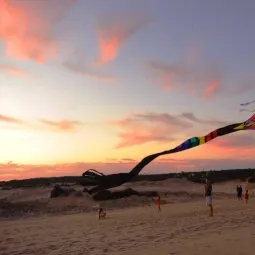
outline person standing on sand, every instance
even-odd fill
[[[241,201],[243,197],[243,190],[242,185],[239,185],[239,197]]]
[[[247,205],[248,203],[249,197],[248,188],[245,193],[245,199]]]
[[[205,195],[207,207],[208,205],[210,209],[210,214],[211,218],[213,216],[213,212],[212,197],[212,183],[207,179],[206,178],[205,189]]]
[[[161,199],[159,194],[156,200],[156,201],[158,208],[158,212],[161,212]]]
[[[238,200],[240,200],[240,187],[237,183],[236,190]]]
[[[99,221],[101,219],[105,219],[106,217],[106,212],[102,209],[104,208],[100,207],[98,217]]]

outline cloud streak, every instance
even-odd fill
[[[215,142],[214,144],[217,148],[218,147],[229,149],[243,149],[241,150],[248,149],[253,149],[255,154],[255,137],[251,135],[245,134],[241,134],[243,135],[235,134],[237,135],[233,135],[230,137],[223,137]]]
[[[41,121],[42,125],[43,124],[49,128],[56,131],[65,131],[69,132],[72,131],[76,131],[77,128],[83,125],[83,123],[79,121],[73,121],[67,120],[59,121],[55,121],[43,119]]]
[[[152,61],[147,63],[147,67],[150,72],[155,83],[157,83],[166,91],[173,91],[178,90],[187,92],[191,94],[196,94],[202,97],[206,98],[210,98],[214,96],[221,91],[223,79],[221,71],[218,66],[213,65],[206,69],[200,69],[195,65],[189,66],[184,63],[179,65],[175,64],[167,64],[163,62],[157,61]]]
[[[27,73],[26,73],[24,69],[16,67],[12,65],[6,64],[0,64],[0,72],[1,72],[14,76],[22,77],[26,76]]]
[[[48,131],[63,132],[73,132],[84,125],[82,122],[73,120],[61,120],[57,121],[55,120],[41,119],[32,121],[28,121],[17,118],[16,118],[9,116],[0,114],[0,124],[6,124],[11,125],[11,127],[29,128],[35,131],[45,131],[50,130]]]
[[[117,82],[117,79],[113,76],[102,74],[101,72],[93,70],[90,70],[90,68],[85,66],[80,62],[74,61],[67,61],[62,63],[62,66],[68,70],[75,73],[89,77],[95,79],[108,83],[112,84]]]
[[[5,115],[0,114],[0,123],[3,122],[3,123],[18,124],[23,124],[24,122],[20,119]]]
[[[167,141],[168,142],[177,140],[180,135],[190,130],[195,127],[199,128],[199,124],[207,125],[211,127],[222,125],[224,122],[216,120],[205,120],[198,118],[192,113],[183,113],[179,115],[172,115],[164,113],[160,114],[152,113],[147,113],[143,114],[133,114],[125,118],[115,121],[110,123],[115,126],[120,130],[118,134],[119,142],[116,146],[118,148],[140,145],[149,142],[163,142]]]
[[[119,160],[117,159],[109,163],[97,162],[89,162],[71,163],[51,165],[24,165],[11,162],[0,164],[0,180],[22,179],[39,177],[62,176],[80,176],[85,169],[93,168],[98,170],[107,174],[123,172],[127,172],[131,170],[138,161]],[[217,158],[191,159],[159,159],[148,165],[141,174],[155,174],[186,171],[196,171],[218,169],[218,170],[225,169],[236,169],[253,168],[255,163],[253,157],[243,159],[226,157],[222,159]]]

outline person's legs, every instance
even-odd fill
[[[210,210],[210,216],[212,217],[213,216],[213,212],[212,197],[211,196],[207,196],[206,199],[207,205],[209,206]]]
[[[210,209],[210,215],[212,218],[213,214],[213,205],[211,204],[209,205]]]

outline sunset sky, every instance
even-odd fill
[[[251,0],[104,0],[0,0],[0,180],[18,179],[43,176],[79,175],[88,168],[93,168],[105,173],[121,172],[128,171],[146,155],[173,147],[190,137],[203,135],[219,127],[248,119],[253,114],[245,111],[240,112],[241,103],[255,100],[255,37],[254,33],[255,15],[255,2]],[[142,174],[178,171],[255,167],[255,132],[244,131],[239,133],[221,137],[209,143],[187,151],[159,158],[146,167]],[[250,109],[255,109],[255,103],[250,105]]]

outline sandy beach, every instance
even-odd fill
[[[165,197],[165,202],[162,206],[162,212],[158,213],[155,203],[138,203],[139,199],[135,197],[106,202],[103,203],[107,210],[107,219],[98,221],[95,209],[87,212],[76,212],[55,215],[48,214],[36,215],[29,217],[17,217],[13,219],[0,219],[0,255],[37,254],[41,255],[70,254],[89,254],[98,255],[105,254],[118,255],[122,254],[127,255],[155,254],[162,255],[203,255],[254,255],[255,227],[255,204],[252,195],[248,204],[237,200],[233,191],[234,183],[215,185],[215,197],[214,201],[215,213],[214,217],[208,217],[209,211],[202,196],[192,196],[188,199],[179,199],[177,195]],[[184,189],[177,181],[165,181],[165,185],[159,185],[163,188]],[[185,189],[201,192],[200,185],[187,182]],[[48,203],[54,203],[59,207],[73,198],[59,198]],[[97,203],[86,198],[78,198],[85,200],[90,208],[95,208]],[[129,201],[129,206],[118,208],[121,203]],[[136,187],[143,186],[148,188],[150,184],[138,183]],[[131,201],[136,201],[136,206],[131,206]]]

